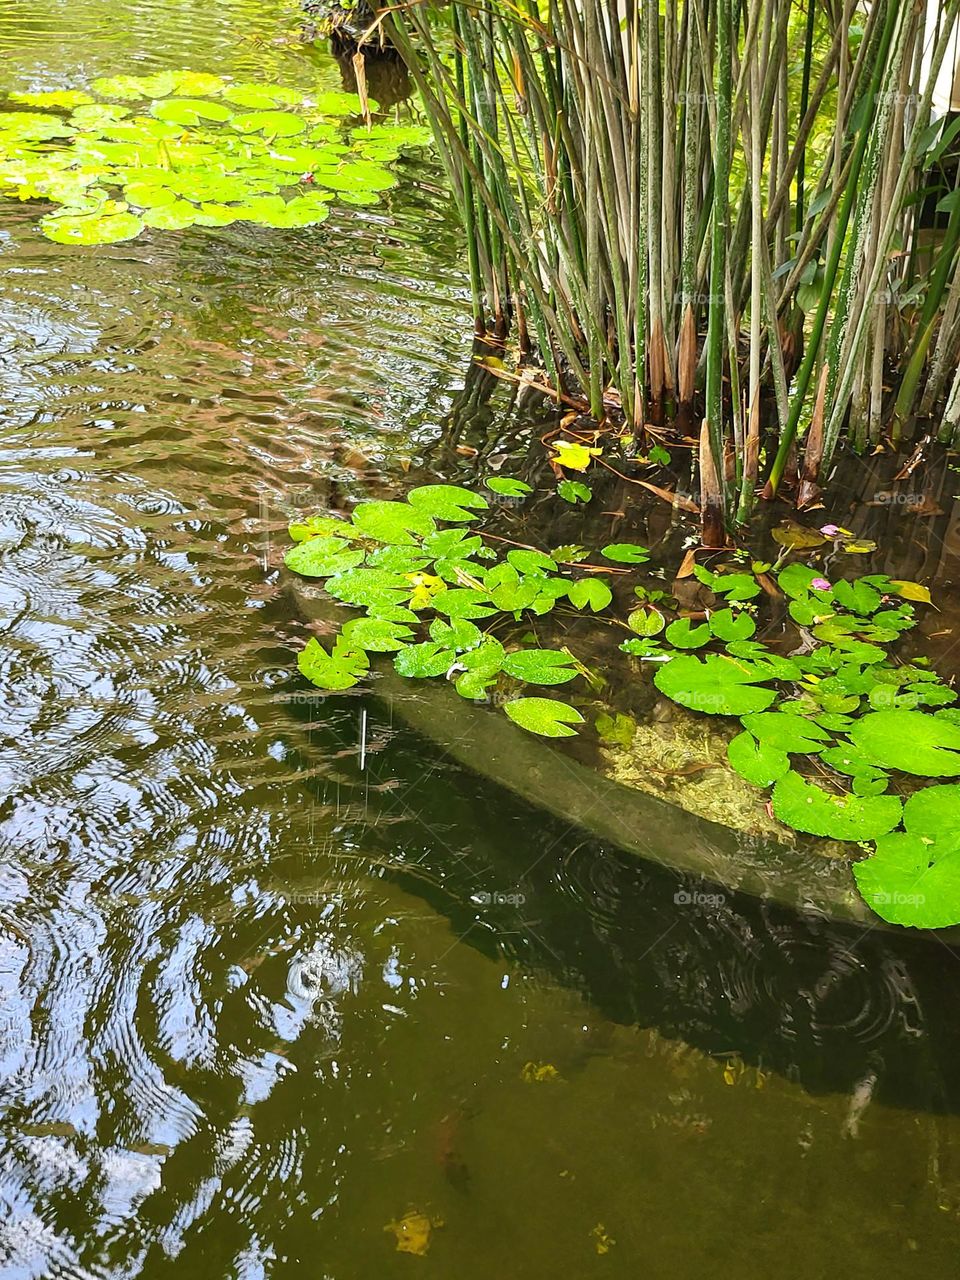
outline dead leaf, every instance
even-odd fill
[[[779,545],[792,549],[808,549],[823,545],[827,540],[819,530],[803,526],[792,520],[787,520],[772,530],[771,536]]]
[[[396,1250],[420,1256],[425,1255],[428,1251],[433,1228],[443,1226],[442,1219],[432,1218],[416,1210],[410,1210],[398,1221],[391,1221],[384,1227],[384,1231],[393,1234],[396,1240]]]
[[[693,575],[696,563],[696,553],[695,549],[690,549],[686,553],[676,574],[674,579],[679,580],[687,578]]]

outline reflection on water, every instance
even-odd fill
[[[0,362],[4,388],[0,475],[0,851],[0,1248],[5,1276],[224,1276],[511,1275],[788,1275],[950,1275],[959,1204],[952,952],[798,918],[743,901],[705,901],[707,890],[594,844],[482,783],[363,695],[326,699],[305,692],[290,664],[302,632],[276,567],[290,510],[390,490],[406,465],[451,469],[456,436],[436,447],[471,350],[460,247],[434,167],[420,161],[375,211],[340,211],[318,231],[229,230],[156,235],[90,252],[40,240],[31,207],[0,207]],[[336,86],[337,64],[298,41],[296,12],[265,1],[19,4],[0,2],[0,42],[7,86],[62,87],[135,66],[185,65]],[[413,1261],[384,1228],[414,1210],[432,1222],[429,1253]]]

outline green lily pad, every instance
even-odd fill
[[[758,741],[749,733],[744,731],[734,737],[728,745],[727,754],[731,766],[748,781],[758,786],[765,787],[771,785],[786,774],[790,769],[789,755],[774,746]]]
[[[762,743],[783,752],[804,753],[815,753],[821,751],[826,743],[830,742],[832,736],[828,730],[800,715],[776,711],[742,716],[743,727],[755,738]]]
[[[328,653],[316,638],[311,638],[297,657],[298,670],[315,686],[331,690],[343,690],[354,686],[369,668],[369,660],[363,651],[352,651],[335,647],[333,653]]]
[[[854,866],[854,875],[863,900],[882,918],[889,922],[911,927],[936,929],[960,923],[960,787],[953,785],[934,785],[914,794],[904,806],[903,819],[906,832],[886,835],[877,840],[875,853]]]
[[[657,688],[668,697],[689,708],[709,714],[740,715],[763,710],[771,704],[777,696],[775,690],[758,686],[767,678],[767,674],[749,662],[718,655],[709,655],[702,660],[692,655],[681,655],[660,666],[654,678]]]
[[[88,246],[115,243],[135,238],[143,230],[144,224],[140,218],[129,212],[89,214],[75,216],[65,213],[48,215],[41,220],[41,229],[45,237],[57,243]]]
[[[503,670],[515,678],[530,683],[546,685],[557,685],[565,683],[577,676],[578,670],[573,656],[558,650],[544,649],[524,649],[507,654],[503,662]]]
[[[302,541],[285,553],[284,562],[287,567],[304,576],[313,578],[328,577],[343,573],[361,564],[365,553],[360,549],[353,547],[344,539],[328,536],[315,536]]]
[[[429,516],[449,522],[468,522],[475,519],[474,511],[488,508],[489,504],[486,498],[461,486],[439,484],[415,487],[407,495],[409,503],[419,511],[424,512]]]
[[[571,726],[585,722],[582,714],[570,705],[544,698],[531,697],[512,700],[504,704],[504,711],[512,721],[528,731],[547,737],[575,736],[576,730]]]
[[[922,776],[935,777],[960,776],[960,728],[938,717],[913,710],[893,710],[869,713],[858,720],[850,729],[849,736],[865,757],[876,765]]]
[[[866,796],[831,794],[813,783],[807,782],[795,772],[789,772],[777,782],[772,795],[772,807],[777,818],[797,830],[823,837],[855,841],[875,839],[889,832],[900,823],[902,811],[901,801],[894,795]]]
[[[612,602],[612,593],[609,586],[604,582],[596,578],[584,578],[570,584],[566,594],[576,609],[583,609],[589,607],[591,611],[596,613],[607,607]]]
[[[457,659],[453,650],[436,641],[428,641],[405,646],[394,658],[395,669],[402,676],[416,678],[438,677],[445,674]]]

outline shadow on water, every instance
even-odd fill
[[[937,936],[829,920],[738,894],[606,845],[466,772],[416,733],[390,725],[391,710],[367,699],[365,769],[358,772],[358,721],[346,719],[354,733],[340,744],[353,785],[339,790],[347,820],[358,819],[383,854],[385,873],[448,917],[455,937],[488,954],[540,972],[577,990],[605,1019],[652,1029],[722,1058],[732,1055],[800,1085],[811,1093],[853,1094],[867,1082],[871,1095],[889,1105],[940,1111],[960,1111],[960,1024],[952,994],[960,952]],[[330,799],[323,783],[316,794],[321,805]]]

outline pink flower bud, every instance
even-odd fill
[[[831,583],[826,579],[821,577],[817,577],[811,580],[810,585],[812,589],[820,591],[828,591],[832,589]]]

